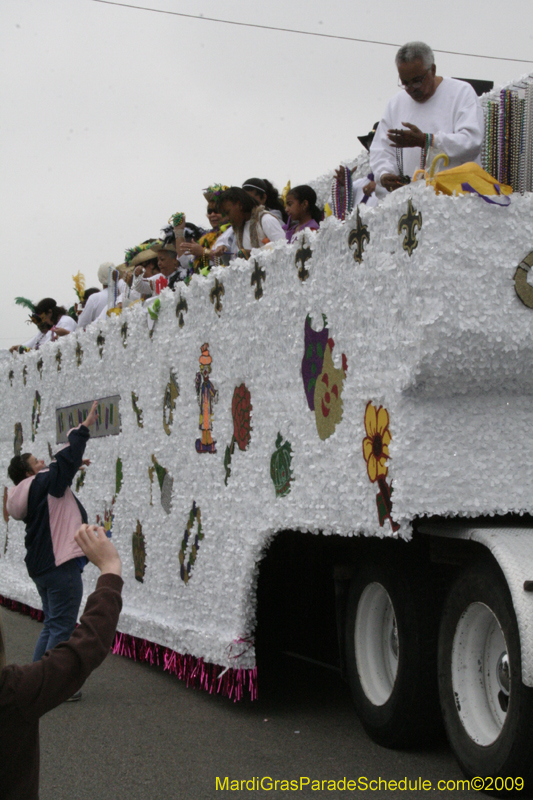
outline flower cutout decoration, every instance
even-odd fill
[[[389,429],[389,415],[386,409],[381,406],[377,409],[370,401],[365,410],[365,427],[367,436],[363,439],[363,456],[367,464],[367,470],[370,481],[375,482],[381,477],[385,478],[389,471],[386,462],[389,457],[388,446],[392,438]]]
[[[387,483],[388,468],[386,462],[389,457],[389,451],[388,446],[392,439],[389,429],[389,415],[387,409],[381,406],[377,409],[370,401],[365,408],[365,428],[367,436],[363,440],[362,446],[363,454],[367,467],[368,477],[372,483],[377,482],[379,489],[376,499],[379,523],[382,528],[385,520],[389,520],[393,533],[397,532],[400,526],[392,519],[392,483]]]
[[[246,450],[250,442],[251,436],[251,416],[252,408],[250,391],[243,382],[241,385],[235,388],[232,403],[232,413],[234,429],[231,443],[226,448],[224,460],[225,472],[226,472],[224,482],[226,486],[231,472],[230,465],[232,456],[234,452],[236,443],[241,451]]]
[[[251,435],[251,413],[252,409],[250,393],[244,383],[235,388],[232,403],[232,414],[234,426],[234,438],[240,450],[244,451],[247,447],[250,441]]]

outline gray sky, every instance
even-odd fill
[[[21,294],[36,302],[46,295],[69,307],[75,299],[71,276],[81,269],[88,287],[96,284],[97,267],[104,261],[122,262],[125,249],[157,234],[173,212],[184,211],[190,221],[206,225],[203,188],[214,182],[238,185],[251,176],[267,177],[281,190],[289,178],[294,185],[312,180],[361,151],[356,137],[369,131],[398,85],[394,61],[396,48],[226,25],[107,5],[89,0],[2,0],[0,11],[0,57],[3,77],[0,89],[1,196],[0,215],[5,264],[0,320],[0,348],[29,339],[36,329],[25,324],[26,312],[14,304],[14,297]],[[420,39],[437,49],[521,59],[533,58],[533,3],[529,0],[425,0],[354,2],[303,0],[269,0],[268,4],[239,0],[142,0],[142,5],[196,15],[397,43]],[[531,65],[435,53],[438,74],[506,82],[533,69]]]

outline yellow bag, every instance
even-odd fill
[[[487,202],[495,205],[506,206],[510,204],[510,199],[504,196],[512,193],[512,187],[500,183],[487,172],[478,164],[474,162],[469,162],[456,167],[433,174],[437,160],[443,158],[445,154],[440,154],[433,160],[429,176],[426,174],[426,185],[432,185],[436,192],[451,195],[455,192],[459,194],[474,194],[479,196]],[[490,199],[490,196],[498,196],[500,201]]]

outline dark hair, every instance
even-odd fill
[[[266,179],[262,179],[266,187],[267,199],[265,203],[265,207],[270,210],[276,210],[281,213],[284,221],[287,221],[287,214],[283,203],[276,188]]]
[[[223,192],[218,199],[218,204],[220,208],[225,201],[240,203],[243,213],[252,212],[254,208],[260,205],[258,200],[252,196],[245,190],[239,187],[233,186]]]
[[[255,189],[258,193],[268,195],[267,187],[265,183],[262,179],[256,178],[252,178],[247,180],[242,184],[242,188],[246,190],[251,189]]]
[[[8,469],[8,475],[15,485],[17,485],[23,480],[28,477],[27,473],[31,471],[28,461],[32,454],[30,453],[26,453],[14,456],[11,460]]]
[[[52,320],[55,325],[62,316],[67,315],[67,310],[63,307],[57,305],[56,301],[52,298],[44,298],[35,306],[35,313],[38,315],[52,311]]]
[[[85,306],[86,302],[91,295],[97,293],[99,293],[101,290],[95,287],[92,287],[84,291],[84,297],[82,303],[83,307]]]
[[[288,220],[285,208],[277,190],[271,182],[266,179],[252,178],[243,183],[243,188],[247,186],[247,190],[254,189],[261,194],[265,194],[266,198],[264,202],[264,205],[267,210],[276,210],[280,212],[284,221]]]
[[[306,200],[308,203],[309,212],[314,220],[319,224],[323,219],[323,213],[316,204],[317,198],[316,192],[308,185],[299,185],[289,190],[287,197],[291,195],[295,197],[298,202],[301,203]]]

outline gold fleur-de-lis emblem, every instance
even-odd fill
[[[266,272],[260,265],[256,259],[255,262],[255,268],[251,276],[251,286],[257,285],[254,294],[256,300],[259,300],[263,295],[263,289],[261,284],[266,280]]]
[[[413,251],[418,246],[418,242],[415,231],[416,226],[420,232],[422,225],[422,214],[413,207],[411,198],[409,200],[407,213],[401,216],[398,225],[398,235],[405,229],[405,235],[403,243],[403,248],[411,256]]]
[[[188,305],[186,299],[180,295],[179,299],[176,305],[175,313],[178,318],[178,323],[180,328],[184,328],[184,315],[188,310]]]
[[[221,298],[225,293],[224,285],[215,278],[215,283],[213,287],[210,292],[210,299],[212,304],[213,302],[217,314],[221,314],[222,306]]]
[[[356,227],[350,231],[348,238],[348,244],[351,249],[355,245],[353,256],[354,260],[358,263],[361,263],[363,258],[364,244],[370,242],[370,237],[367,225],[363,224],[360,217],[359,209],[357,206]]]
[[[297,251],[295,257],[295,265],[298,269],[298,277],[303,282],[308,278],[309,272],[305,266],[307,261],[312,258],[312,251],[310,247],[305,244],[305,237],[303,237],[301,247]]]

